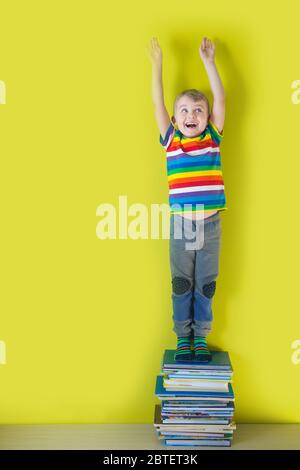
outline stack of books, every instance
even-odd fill
[[[155,393],[162,405],[155,405],[154,425],[158,439],[168,446],[230,446],[236,426],[233,418],[234,414],[234,395],[232,387],[232,379],[233,371],[228,352],[220,351],[211,351],[212,359],[208,362],[200,362],[196,359],[184,362],[174,360],[175,350],[166,350],[162,361],[160,374],[157,376]]]

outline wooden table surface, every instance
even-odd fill
[[[54,424],[46,425],[35,424],[31,425],[0,425],[0,450],[24,449],[31,450],[54,450],[58,449],[73,450],[103,449],[110,450],[127,450],[142,449],[146,450],[187,449],[217,449],[213,447],[172,447],[161,444],[157,438],[153,425],[149,424],[62,424]],[[234,433],[233,442],[230,448],[216,448],[221,450],[256,449],[268,450],[273,449],[287,449],[300,450],[300,424],[237,424],[237,429]]]

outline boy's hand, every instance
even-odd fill
[[[213,43],[208,38],[204,37],[202,41],[199,49],[199,53],[202,60],[204,64],[207,63],[213,63],[215,58],[215,47]]]
[[[151,39],[148,49],[150,59],[153,65],[161,65],[162,63],[162,51],[157,39],[155,37]]]

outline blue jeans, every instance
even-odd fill
[[[194,336],[207,336],[211,330],[212,322],[212,302],[216,287],[216,280],[219,270],[219,260],[221,229],[220,213],[218,212],[205,219],[199,220],[188,220],[177,214],[172,214],[170,220],[170,240],[169,249],[172,280],[172,294],[174,331],[177,336],[188,337],[194,329]]]

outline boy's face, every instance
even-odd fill
[[[177,125],[182,134],[188,137],[193,137],[202,133],[205,129],[207,125],[208,121],[208,110],[206,102],[202,100],[197,102],[193,101],[190,97],[186,96],[182,96],[178,101],[175,108],[173,123]]]

